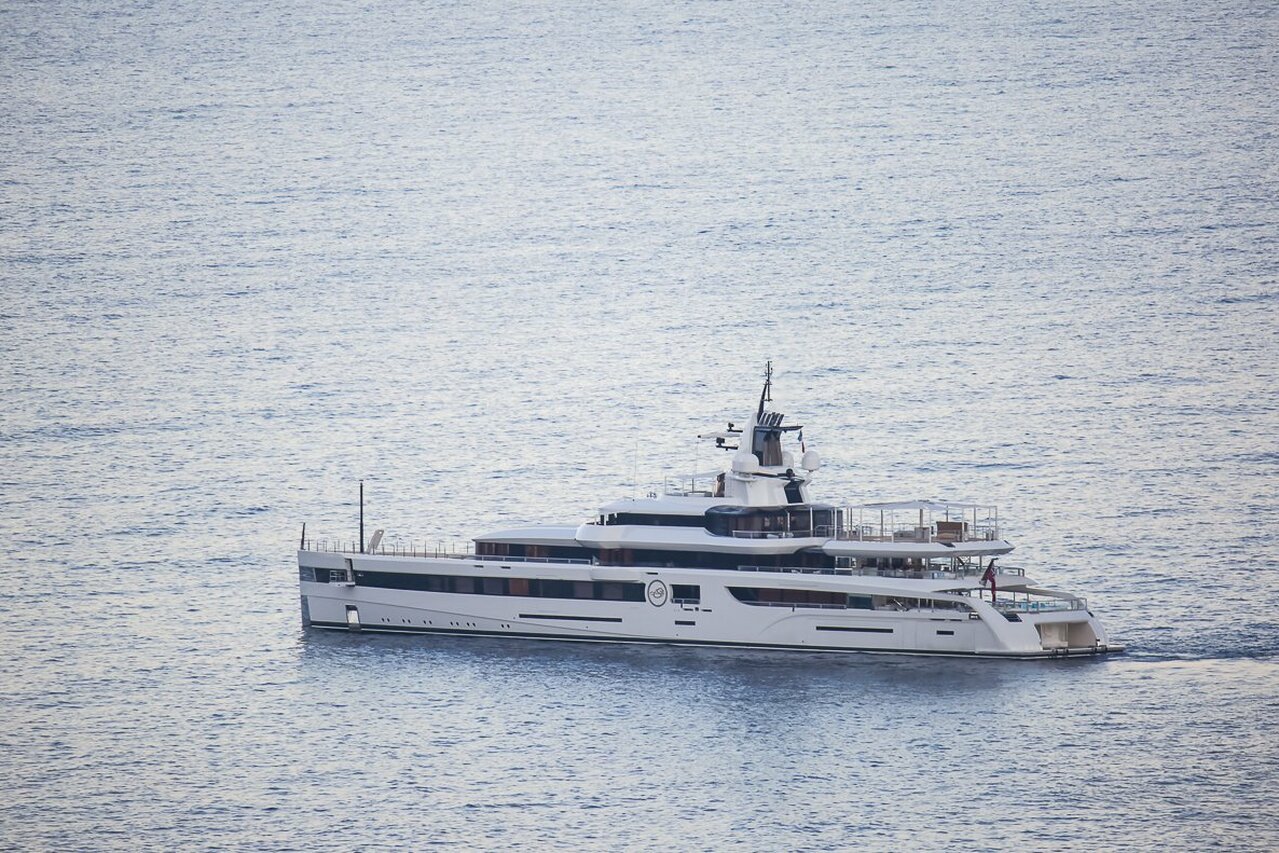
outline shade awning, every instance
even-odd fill
[[[866,509],[890,511],[895,510],[923,510],[933,512],[944,512],[948,510],[970,510],[987,508],[991,505],[954,501],[921,500],[862,504],[859,508]]]

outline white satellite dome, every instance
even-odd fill
[[[732,459],[732,470],[737,473],[748,474],[757,473],[760,469],[760,464],[754,454],[749,451],[743,450],[735,454]]]
[[[803,469],[810,471],[816,471],[821,467],[822,461],[816,450],[809,450],[804,453],[801,460],[801,465]]]
[[[794,467],[794,454],[788,451],[784,451],[782,455],[782,466],[789,469]]]

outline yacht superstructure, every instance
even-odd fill
[[[822,460],[802,442],[802,428],[765,407],[771,400],[771,365],[757,409],[748,421],[705,437],[733,454],[724,472],[663,494],[608,503],[583,524],[525,527],[484,533],[466,553],[382,546],[379,540],[347,546],[304,538],[298,553],[303,624],[346,631],[492,635],[565,640],[687,644],[804,650],[1030,658],[1121,652],[1081,597],[1044,586],[1002,560],[1014,547],[1001,536],[994,506],[931,500],[839,506],[812,501],[809,489]]]

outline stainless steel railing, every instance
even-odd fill
[[[407,545],[392,543],[383,544],[373,551],[363,551],[359,548],[358,543],[326,540],[306,540],[301,550],[307,551],[348,554],[362,554],[366,556],[377,556],[456,559],[470,561],[523,562],[547,563],[592,564],[591,560],[578,558],[508,556],[482,555],[471,552],[437,546],[433,548],[425,545],[419,550],[414,542]]]

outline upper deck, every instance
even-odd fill
[[[798,538],[882,543],[955,544],[1001,541],[996,505],[924,500],[840,507],[814,503],[767,507],[748,506],[733,501],[678,492],[658,497],[616,501],[602,507],[598,516],[583,525],[605,527],[625,525],[672,527],[703,527],[713,535],[744,539],[783,539]]]
[[[615,573],[619,570],[641,571],[647,568],[671,568],[663,565],[638,562],[621,566],[591,558],[505,554],[501,555],[484,554],[438,543],[414,542],[381,542],[373,550],[361,549],[358,542],[326,539],[309,539],[300,542],[299,555],[333,555],[337,557],[390,558],[397,561],[414,560],[444,560],[475,565],[500,564],[503,569],[515,565],[555,565],[607,570]],[[932,589],[979,588],[983,568],[977,564],[957,561],[947,565],[932,562],[916,565],[896,565],[887,562],[876,566],[867,566],[841,560],[833,566],[794,565],[782,563],[767,565],[752,563],[748,554],[717,569],[747,573],[892,579],[910,581],[924,581]],[[1021,567],[1000,565],[996,571],[1002,589],[1023,588],[1034,584]],[[694,566],[680,567],[699,572],[715,570]]]

